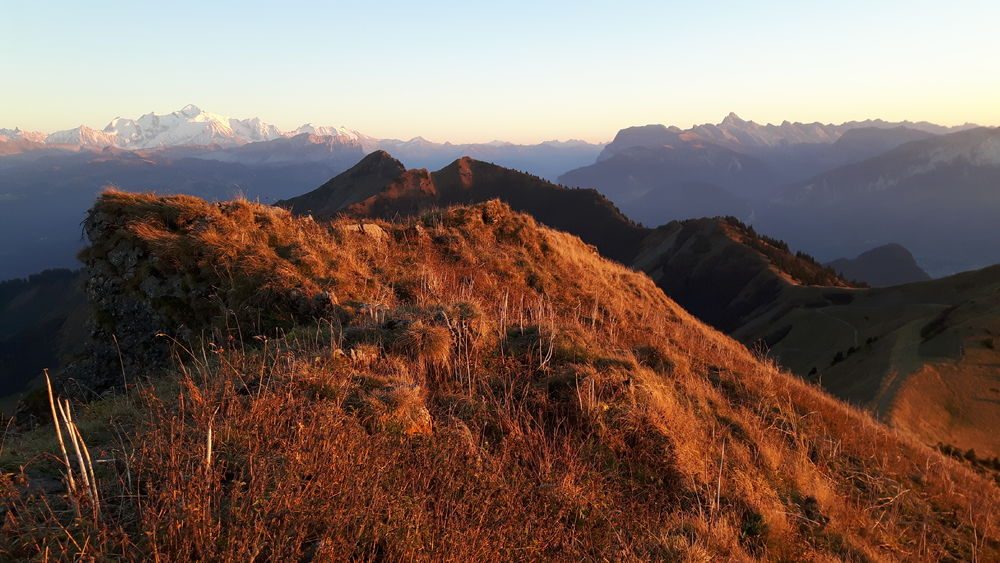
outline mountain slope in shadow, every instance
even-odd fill
[[[875,287],[882,287],[929,280],[930,276],[919,266],[911,253],[902,245],[891,243],[865,252],[853,259],[843,258],[830,262],[826,264],[848,279],[861,281]]]

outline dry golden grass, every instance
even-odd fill
[[[216,329],[219,339],[179,346],[173,374],[182,383],[175,397],[140,392],[125,447],[88,442],[96,459],[115,458],[96,472],[103,504],[99,523],[60,512],[66,499],[23,489],[16,474],[3,477],[5,515],[0,553],[7,557],[250,560],[434,559],[689,560],[997,560],[998,489],[953,461],[890,431],[867,416],[756,358],[734,341],[695,320],[664,295],[648,278],[603,259],[576,238],[544,228],[496,202],[435,212],[409,224],[379,223],[389,237],[374,236],[349,222],[320,224],[247,202],[210,205],[196,200],[108,193],[97,206],[111,224],[86,255],[95,261],[124,241],[149,253],[138,276],[183,277],[194,287],[212,286],[220,296],[214,312],[196,302],[171,304],[169,319]],[[311,321],[289,311],[297,295],[322,292],[338,305],[334,318]],[[225,339],[227,311],[261,321],[255,346]]]

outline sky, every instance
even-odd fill
[[[240,118],[256,116],[287,130],[305,123],[345,126],[373,136],[475,142],[499,139],[522,143],[558,139],[610,140],[622,127],[652,123],[684,126],[719,121],[731,111],[758,122],[805,121],[839,122],[867,118],[1000,125],[1000,2],[992,1],[705,1],[408,1],[126,1],[0,0],[0,126],[50,132],[83,124],[102,129],[112,118],[171,112],[191,103],[211,112]]]

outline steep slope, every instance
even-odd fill
[[[770,208],[761,208],[755,223],[768,232],[811,250],[825,259],[855,254],[876,244],[895,241],[910,249],[929,273],[936,276],[977,268],[1000,262],[1000,247],[996,243],[996,219],[1000,214],[1000,199],[997,195],[1000,184],[1000,129],[978,128],[905,144],[875,158],[842,167],[787,187]],[[830,237],[829,232],[837,232],[838,236]]]
[[[138,447],[126,468],[102,467],[102,498],[117,500],[120,509],[104,511],[100,525],[63,521],[74,536],[71,543],[40,500],[20,500],[5,520],[1,546],[9,556],[76,555],[84,544],[92,557],[139,556],[153,552],[164,558],[245,559],[264,553],[276,560],[367,558],[404,559],[830,559],[995,558],[1000,545],[995,528],[998,490],[937,453],[897,437],[870,419],[754,358],[740,345],[693,319],[643,276],[603,259],[578,239],[543,227],[498,202],[452,208],[403,223],[299,220],[282,210],[240,201],[214,205],[189,197],[160,198],[111,192],[102,197],[88,219],[90,285],[106,329],[147,338],[124,348],[129,356],[168,345],[154,330],[180,339],[180,391],[146,395],[146,405],[128,439]],[[254,341],[226,338],[238,333],[262,335]],[[217,333],[201,348],[198,335]]]
[[[674,299],[705,322],[726,330],[740,326],[753,310],[773,302],[784,286],[809,285],[848,287],[852,285],[804,254],[791,252],[785,243],[761,235],[732,217],[675,222],[654,230],[635,226],[595,191],[562,188],[526,174],[465,158],[435,173],[419,170],[402,171],[404,166],[385,153],[374,153],[350,170],[310,193],[275,204],[299,214],[326,220],[340,214],[364,218],[393,218],[413,216],[429,208],[480,202],[495,198],[549,226],[563,230],[593,244],[604,255],[648,273]]]
[[[851,283],[841,278],[832,270],[819,264],[809,256],[801,253],[792,253],[785,243],[759,234],[733,217],[675,221],[657,228],[644,240],[640,251],[632,263],[633,267],[648,274],[667,294],[700,319],[724,331],[731,331],[760,316],[762,311],[776,307],[786,299],[786,294],[806,285],[829,287],[852,287]]]
[[[930,276],[920,268],[913,256],[906,248],[898,244],[887,244],[865,252],[853,259],[843,258],[829,262],[827,265],[848,279],[861,281],[875,287],[881,287],[928,280]]]
[[[880,289],[864,289],[849,281],[863,276],[843,275],[802,254],[792,254],[785,243],[760,235],[732,218],[677,221],[660,227],[646,239],[632,266],[649,274],[664,291],[694,315],[724,331],[751,348],[761,350],[800,377],[819,384],[836,396],[865,408],[894,426],[908,431],[928,445],[942,443],[991,457],[1000,453],[1000,441],[991,430],[1000,420],[1000,407],[995,390],[1000,388],[1000,355],[995,341],[1000,329],[1000,266],[924,283],[912,283]]]
[[[876,338],[892,331],[879,324],[885,319],[906,319],[915,310],[935,313],[952,304],[975,307],[979,295],[964,284],[942,304],[941,297],[919,291],[912,295],[903,287],[898,297],[885,298],[890,307],[881,309],[880,297],[872,297],[853,280],[864,281],[864,276],[842,276],[807,255],[791,251],[786,243],[760,234],[732,217],[673,222],[654,230],[642,229],[642,241],[634,257],[624,263],[648,274],[672,298],[699,319],[731,334],[749,346],[769,348],[776,358],[800,376],[817,381],[838,396],[868,408],[899,427],[913,426],[917,418],[902,419],[877,406],[880,382],[892,375],[897,366],[877,354],[842,376],[843,382],[818,378],[812,368],[822,369],[837,353],[860,347],[869,336]],[[441,204],[475,200],[476,189],[465,189],[460,179],[475,177],[462,169],[458,162],[450,171],[450,183],[423,171],[410,171],[378,195],[345,208],[358,217],[394,217],[417,213],[433,201]],[[927,443],[945,442],[966,449],[973,447],[980,451],[994,451],[993,442],[973,432],[944,430],[917,434]],[[989,358],[978,360],[955,364],[982,372],[985,376],[965,382],[964,398],[990,394],[992,373]],[[968,412],[977,412],[965,422],[954,419],[967,430],[982,422],[987,426],[999,410],[987,400]],[[595,225],[569,212],[558,226],[593,243],[585,227]],[[935,363],[934,355],[906,354],[910,370]],[[509,200],[512,191],[500,185],[477,194]],[[555,199],[573,191],[550,190]],[[796,339],[783,341],[795,325]],[[521,205],[521,209],[534,213],[538,206]],[[331,182],[330,193],[336,193],[338,182]],[[851,317],[847,323],[837,317],[842,313]],[[503,181],[513,186],[518,176]],[[856,332],[867,334],[855,343]],[[793,353],[785,350],[786,343],[791,342]],[[949,408],[943,400],[937,408]],[[980,341],[989,335],[981,330]]]
[[[305,194],[286,200],[278,201],[276,205],[287,208],[297,215],[311,214],[316,217],[325,219],[333,217],[347,207],[376,195],[383,191],[388,185],[397,180],[407,171],[404,165],[384,151],[374,151],[363,158],[350,168],[317,188]]]
[[[383,152],[376,152],[362,160],[358,165],[310,193],[278,203],[298,214],[310,214],[317,218],[328,218],[341,214],[363,217],[389,218],[412,215],[434,207],[481,202],[498,197],[516,210],[528,213],[547,226],[573,233],[599,249],[605,255],[626,264],[633,256],[646,231],[621,214],[610,202],[594,190],[575,190],[556,185],[535,176],[464,157],[433,173],[422,169],[403,171],[402,164]]]
[[[993,430],[1000,421],[1000,345],[1000,266],[921,283],[865,290],[800,288],[731,333],[744,342],[763,341],[777,361],[801,376],[818,382],[836,395],[871,410],[889,423],[912,432],[927,444],[943,443],[991,456],[1000,455],[1000,439]]]

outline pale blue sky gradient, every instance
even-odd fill
[[[52,131],[84,124],[101,129],[112,117],[169,112],[191,102],[209,111],[237,117],[257,116],[288,130],[304,123],[344,125],[375,136],[463,142],[502,139],[522,142],[574,138],[608,141],[621,127],[648,123],[689,124],[720,121],[730,110],[757,122],[804,121],[836,122],[873,117],[1000,125],[1000,1],[931,2],[919,1],[644,2],[534,1],[480,2],[418,1],[270,2],[105,2],[0,0],[0,126]]]

